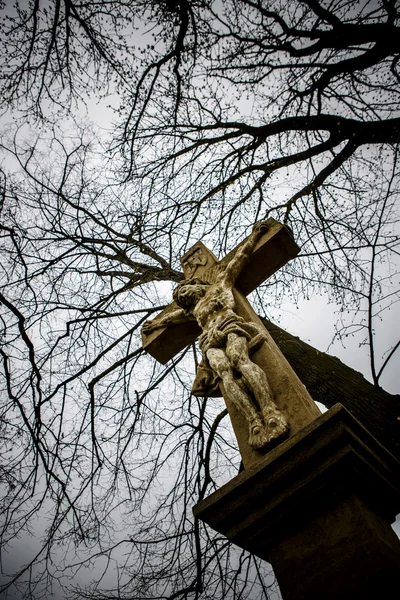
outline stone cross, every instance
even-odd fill
[[[245,297],[299,252],[289,229],[273,219],[256,224],[252,234],[220,261],[201,242],[197,242],[181,259],[185,278],[176,288],[173,302],[153,320],[145,323],[142,332],[144,350],[164,364],[198,337],[204,360],[199,365],[192,393],[198,396],[224,396],[245,468],[261,458],[263,454],[287,436],[291,436],[319,416],[320,411],[280,351]]]

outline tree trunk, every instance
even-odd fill
[[[390,394],[368,382],[363,375],[342,363],[339,359],[319,351],[265,319],[262,320],[275,342],[309,392],[313,399],[321,403],[328,408],[339,402],[357,418],[371,434],[395,456],[400,461],[400,396]]]

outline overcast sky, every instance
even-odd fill
[[[346,364],[363,373],[366,378],[370,381],[368,346],[362,345],[363,339],[362,333],[352,335],[346,339],[344,344],[340,342],[331,343],[335,333],[335,328],[340,308],[333,303],[329,303],[325,296],[316,296],[307,301],[302,299],[296,307],[290,300],[283,304],[281,309],[274,311],[267,315],[274,320],[283,328],[322,351],[338,357]],[[393,323],[400,323],[400,307],[396,304],[383,320],[377,322],[377,342],[378,350],[383,352],[397,342],[399,327],[393,327]],[[108,130],[112,130],[114,116],[112,112],[105,104],[112,103],[112,98],[108,98],[96,106],[92,101],[89,105],[89,119],[94,121],[103,130],[105,135]],[[400,381],[399,356],[395,355],[388,366],[382,379],[382,387],[392,394],[400,392]],[[15,555],[10,554],[8,560],[10,566],[15,561],[21,562],[35,551],[35,539],[22,537],[14,545]],[[46,527],[45,513],[37,519],[36,525],[38,534]],[[79,580],[82,584],[97,573],[82,571],[79,575]],[[55,587],[53,599],[58,600],[63,600],[63,595]],[[20,595],[16,592],[9,593],[7,597],[13,600],[20,600]],[[395,529],[400,536],[400,521],[398,518]],[[8,116],[3,116],[2,122],[6,121]],[[105,585],[112,579],[104,581]]]

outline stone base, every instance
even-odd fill
[[[274,569],[284,600],[378,600],[391,600],[399,597],[400,583],[400,542],[390,526],[400,509],[400,463],[379,444],[341,405],[337,404],[332,408],[217,491],[194,507],[194,514],[236,544],[271,563]]]

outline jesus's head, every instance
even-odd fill
[[[185,310],[188,310],[196,305],[199,300],[205,295],[206,289],[209,284],[198,278],[191,278],[193,279],[181,281],[173,291],[173,298],[177,305]]]

